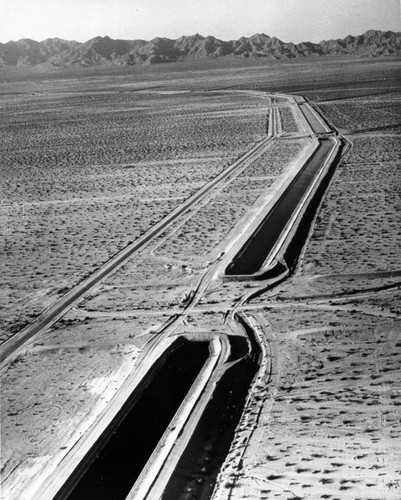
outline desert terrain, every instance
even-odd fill
[[[3,236],[1,340],[6,347],[47,309],[137,240],[144,243],[64,311],[62,315],[20,344],[2,363],[2,488],[9,499],[54,498],[96,440],[141,377],[178,337],[198,342],[220,342],[223,352],[228,338],[246,338],[250,329],[261,348],[256,371],[248,387],[226,453],[217,467],[212,456],[220,438],[202,437],[201,453],[191,461],[184,485],[168,486],[165,498],[397,499],[401,496],[400,385],[400,254],[399,213],[401,97],[399,59],[390,57],[377,59],[321,60],[279,62],[178,63],[165,67],[73,70],[44,76],[30,72],[3,75],[0,82],[3,192],[0,216],[6,230]],[[292,96],[305,96],[333,135],[346,143],[310,227],[294,268],[279,282],[227,279],[224,269],[317,147],[317,136]],[[220,356],[209,378],[224,371],[232,358]],[[207,404],[211,389],[207,380],[198,404]],[[139,485],[127,498],[152,498],[151,492],[138,494]]]

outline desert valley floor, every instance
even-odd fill
[[[163,498],[229,500],[264,499],[398,500],[401,496],[401,261],[400,245],[401,75],[398,58],[337,59],[279,62],[242,61],[193,63],[96,70],[84,69],[69,73],[0,75],[0,115],[2,190],[0,217],[3,228],[1,272],[2,436],[2,491],[6,499],[69,498],[157,498],[158,486],[145,486],[165,448],[173,450],[156,476],[166,488]],[[179,338],[199,347],[208,361],[200,362],[200,373],[174,418],[141,476],[141,466],[125,492],[116,493],[113,481],[74,487],[84,469],[73,475],[135,387]],[[286,272],[273,280],[264,275],[228,277],[227,268],[292,180],[325,140],[330,142],[337,159],[292,265],[278,246],[270,262],[287,267]],[[186,456],[180,439],[191,440],[187,422],[197,422],[225,371],[235,366],[235,346],[250,336],[258,346],[255,373],[246,387],[235,381],[244,401],[215,414],[216,430],[196,428],[196,454]],[[67,304],[58,315],[51,308],[96,275],[100,277]],[[219,442],[223,442],[230,412],[238,414],[223,457],[217,458]],[[146,445],[148,428],[131,435],[133,456]],[[183,415],[198,389],[200,395],[185,423]],[[293,228],[306,224],[301,211]],[[121,251],[125,257],[119,264],[112,264]],[[177,468],[180,478],[168,479]]]

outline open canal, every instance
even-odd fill
[[[262,352],[251,328],[238,315],[235,320],[242,325],[247,334],[247,338],[230,336],[231,355],[229,361],[237,361],[227,369],[218,382],[211,398],[196,428],[169,481],[163,494],[163,500],[207,500],[211,498],[218,474],[231,446],[237,426],[240,420],[252,381],[260,368],[259,359]]]
[[[333,141],[329,139],[320,139],[318,148],[312,155],[304,166],[286,189],[283,194],[260,224],[252,235],[240,250],[226,269],[225,273],[229,276],[242,275],[251,275],[260,271],[287,224],[316,175],[330,154],[333,148]]]
[[[93,449],[56,497],[57,499],[80,500],[94,499],[99,500],[121,500],[125,499],[192,385],[209,356],[209,343],[179,340],[175,349],[159,361],[158,365],[146,382],[144,390],[139,394],[133,394],[99,441],[97,451]]]

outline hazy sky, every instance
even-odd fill
[[[369,29],[401,31],[400,0],[0,0],[0,42],[25,38],[31,38],[39,41],[51,37],[85,41],[98,35],[129,39],[142,38],[148,40],[157,36],[176,38],[184,34],[188,35],[198,33],[205,35],[210,34],[226,40],[263,32],[271,36],[276,36],[284,41],[310,41],[317,42],[323,39],[344,37],[349,34],[357,35]]]

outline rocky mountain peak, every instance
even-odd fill
[[[83,43],[52,38],[39,42],[27,38],[2,44],[0,42],[0,67],[20,66],[67,67],[72,66],[150,64],[197,58],[213,58],[226,56],[237,57],[276,59],[313,56],[344,55],[364,56],[401,55],[401,34],[390,31],[381,31],[372,29],[358,36],[348,35],[344,39],[324,40],[319,43],[303,42],[297,44],[284,42],[277,38],[260,33],[247,37],[242,37],[237,40],[224,41],[210,35],[205,37],[198,33],[173,40],[168,38],[156,37],[150,41],[138,40],[115,40],[107,36],[98,36]]]

